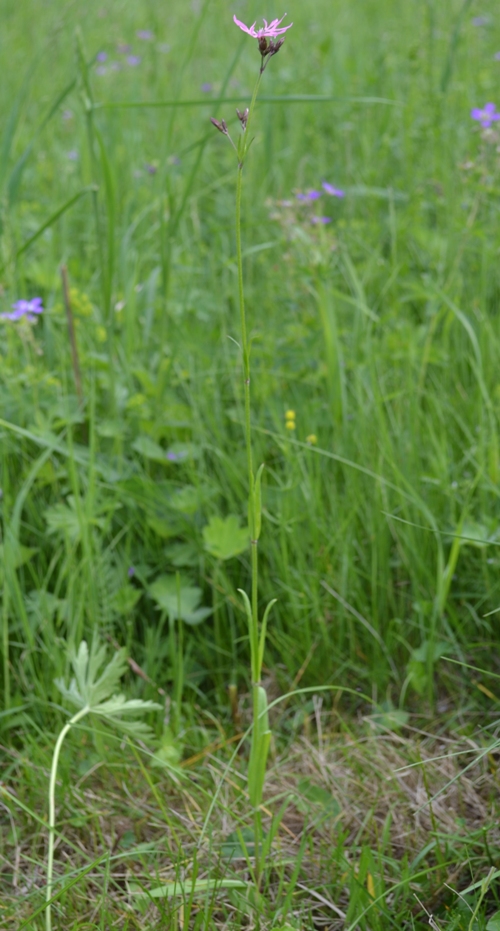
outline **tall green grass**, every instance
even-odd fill
[[[473,26],[470,7],[444,3],[436,12],[413,3],[366,4],[359,21],[347,5],[289,9],[295,27],[268,78],[244,201],[245,270],[251,310],[255,401],[254,436],[266,471],[264,505],[268,516],[262,550],[262,599],[280,593],[266,661],[289,683],[307,658],[307,682],[366,680],[396,703],[418,689],[432,698],[435,660],[444,652],[461,657],[469,650],[491,651],[497,603],[498,412],[498,333],[497,208],[494,176],[485,183],[463,163],[477,161],[480,142],[468,109],[494,96],[496,25]],[[212,1],[196,12],[178,7],[167,24],[157,6],[117,4],[107,12],[90,3],[84,23],[72,7],[41,8],[30,23],[16,6],[5,19],[4,54],[12,57],[13,78],[4,102],[2,239],[4,307],[17,297],[42,293],[47,310],[30,343],[10,324],[2,325],[2,470],[5,579],[3,610],[6,691],[22,694],[16,659],[25,646],[38,680],[40,657],[58,635],[75,639],[97,626],[118,634],[161,679],[169,674],[151,653],[157,614],[147,589],[158,574],[181,569],[203,589],[203,603],[216,604],[221,634],[214,646],[210,621],[188,632],[188,683],[205,688],[231,677],[246,652],[243,615],[234,593],[249,577],[246,555],[217,567],[205,551],[201,530],[211,516],[239,512],[243,486],[242,399],[238,393],[236,290],[230,155],[209,130],[208,115],[230,117],[234,103],[247,101],[254,60],[224,10]],[[58,274],[61,262],[69,268],[87,405],[77,406]],[[346,190],[343,202],[322,197],[333,223],[320,229],[309,224],[306,210],[274,205],[326,179]],[[183,463],[158,462],[174,443],[185,444]],[[118,42],[131,44],[142,63],[129,67]],[[154,42],[140,41],[134,33],[145,23],[155,31]],[[105,75],[91,62],[99,50],[108,52]],[[285,430],[284,412],[296,410],[296,431]],[[130,583],[125,570],[135,564],[143,568]],[[439,681],[456,686],[442,666]],[[33,21],[46,24],[33,41]]]
[[[37,824],[28,856],[43,862],[43,825],[35,808],[45,792],[53,736],[62,729],[63,713],[55,680],[69,677],[68,648],[96,635],[126,647],[134,665],[126,689],[147,699],[173,698],[170,717],[151,714],[160,762],[176,767],[184,751],[205,753],[211,727],[240,731],[234,695],[248,692],[248,641],[239,588],[249,588],[249,553],[230,557],[207,543],[212,519],[234,515],[242,526],[246,485],[237,294],[233,156],[209,124],[209,116],[233,120],[234,108],[249,103],[257,53],[231,22],[233,11],[247,22],[284,13],[245,4],[129,2],[25,5],[6,0],[3,6],[0,54],[9,78],[0,85],[0,313],[19,297],[43,296],[45,311],[35,328],[0,322],[0,538],[2,746],[10,747],[5,775],[24,789],[7,803]],[[497,99],[500,35],[494,3],[363,0],[356,4],[292,1],[286,11],[294,26],[266,78],[243,196],[243,255],[252,352],[252,432],[256,463],[265,462],[260,570],[261,608],[277,594],[263,665],[271,693],[297,687],[345,687],[352,706],[366,707],[368,693],[384,714],[471,705],[470,675],[445,656],[490,670],[497,666],[499,587],[499,192],[497,155],[470,118],[470,108]],[[319,895],[348,896],[344,927],[416,927],[409,883],[427,875],[434,899],[457,861],[493,864],[484,835],[443,839],[432,821],[432,842],[411,863],[392,854],[387,826],[376,845],[360,831],[323,837],[314,883]],[[261,908],[268,924],[288,921],[302,862],[315,861],[311,828],[292,868],[284,853],[258,902],[230,893],[223,908],[208,894],[192,926],[243,925]],[[96,729],[67,740],[84,774],[109,752],[121,793],[126,751]],[[179,826],[156,786],[156,773],[141,761],[135,770],[158,806],[177,883],[186,866]],[[108,843],[97,820],[82,870],[98,869],[101,905],[91,920],[107,927],[107,889],[121,890],[100,852]],[[67,266],[83,387],[83,406],[75,386],[60,270]],[[325,180],[346,192],[308,208],[295,197]],[[301,711],[282,726],[292,734],[321,712],[304,691]],[[152,884],[162,866],[157,847],[140,850]],[[71,794],[66,813],[78,830],[86,823]],[[71,753],[59,759],[62,786],[71,786]],[[304,926],[315,917],[310,901],[295,909]],[[238,820],[243,829],[248,805],[238,788]],[[202,783],[198,800],[209,807],[214,786]],[[166,921],[177,922],[178,904],[161,905]],[[187,926],[194,903],[182,887]],[[395,893],[394,915],[385,902],[393,882]],[[311,224],[314,213],[329,215],[329,224]],[[286,411],[295,411],[295,429],[286,428]],[[136,38],[146,28],[155,34],[151,41]],[[382,911],[374,919],[373,890]],[[199,855],[190,839],[189,863]],[[70,891],[58,885],[63,905]]]

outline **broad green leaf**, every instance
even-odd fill
[[[198,550],[194,544],[189,542],[177,542],[165,547],[164,552],[166,560],[176,568],[180,568],[193,567],[198,565],[199,559]]]
[[[411,659],[415,661],[425,663],[429,661],[436,662],[439,658],[447,653],[450,649],[450,645],[446,642],[440,641],[431,645],[430,641],[425,641],[421,646],[412,650]]]
[[[149,588],[149,593],[160,608],[167,612],[170,619],[180,619],[191,625],[199,624],[212,613],[212,609],[201,607],[202,591],[199,587],[191,585],[185,579],[181,579],[180,591],[178,587],[176,575],[162,575]]]
[[[246,855],[251,856],[255,856],[255,838],[253,829],[248,827],[233,832],[227,836],[221,845],[221,854],[224,859],[235,860],[245,858]],[[267,836],[264,831],[262,835],[262,840]],[[261,842],[258,847],[261,848]]]
[[[179,739],[173,734],[172,730],[169,726],[165,726],[160,742],[159,746],[153,757],[152,765],[157,766],[177,767],[177,765],[180,761],[182,756],[182,745]]]
[[[387,730],[396,732],[402,729],[408,722],[409,718],[409,714],[403,710],[394,707],[391,702],[383,702],[377,710],[370,716],[370,721],[374,723],[376,728],[380,730]]]
[[[175,510],[187,515],[194,514],[202,505],[206,497],[206,489],[190,485],[186,485],[177,489],[171,494],[168,500],[168,506]]]
[[[128,583],[119,588],[113,599],[113,605],[117,613],[123,616],[131,613],[140,598],[142,593],[141,590]]]
[[[168,460],[166,451],[157,443],[148,436],[138,436],[132,445],[132,448],[147,459],[166,464]]]
[[[232,558],[247,549],[249,544],[248,528],[240,528],[238,516],[228,515],[225,519],[215,516],[211,517],[208,524],[203,529],[203,536],[206,550],[216,559],[225,560]]]
[[[449,644],[441,641],[433,644],[426,640],[421,646],[413,650],[408,665],[408,673],[411,682],[416,691],[420,694],[424,692],[427,685],[429,670],[429,663],[433,665],[450,650]]]
[[[297,796],[295,796],[295,804],[299,811],[304,814],[309,814],[317,808],[321,809],[322,820],[329,818],[337,817],[341,811],[338,801],[332,796],[331,792],[324,788],[316,785],[307,778],[304,778],[299,781],[297,788]]]
[[[170,539],[178,536],[183,532],[184,526],[181,519],[174,516],[148,515],[146,518],[146,523],[157,535],[163,539]]]

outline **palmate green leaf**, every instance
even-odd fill
[[[202,596],[202,591],[199,587],[191,585],[182,576],[178,587],[177,577],[173,575],[162,575],[149,587],[149,593],[160,608],[167,612],[170,619],[179,619],[190,625],[196,625],[200,623],[212,613],[212,608],[199,607]]]
[[[248,548],[249,542],[249,533],[247,528],[241,528],[238,517],[234,515],[229,515],[224,518],[214,516],[210,518],[209,522],[203,529],[203,536],[206,550],[217,559],[226,560],[239,554]]]
[[[68,687],[62,679],[55,680],[56,685],[65,699],[78,709],[87,708],[89,712],[98,715],[123,731],[138,738],[144,738],[150,735],[151,729],[142,722],[127,720],[127,716],[134,717],[147,711],[161,708],[157,703],[138,699],[127,700],[124,695],[116,691],[121,678],[128,666],[124,649],[114,653],[110,661],[106,664],[106,649],[95,640],[89,650],[86,641],[81,642],[77,653],[72,654],[71,659],[74,675]]]

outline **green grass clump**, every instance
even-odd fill
[[[0,684],[6,827],[3,833],[8,921],[44,926],[45,803],[53,745],[67,718],[55,680],[68,680],[70,652],[96,635],[131,658],[126,690],[131,698],[166,702],[165,713],[148,713],[155,739],[132,748],[90,722],[68,735],[61,758],[56,855],[60,878],[57,906],[67,928],[143,927],[132,884],[182,883],[182,910],[175,889],[148,913],[180,927],[247,927],[259,913],[263,927],[423,928],[428,920],[412,893],[448,928],[482,929],[498,907],[489,870],[499,868],[495,813],[496,746],[487,728],[495,721],[499,597],[500,331],[498,124],[483,131],[469,111],[498,98],[500,31],[493,2],[425,2],[291,3],[286,21],[294,23],[260,93],[243,191],[243,256],[251,354],[254,463],[264,462],[259,612],[276,597],[263,661],[268,695],[279,700],[264,823],[274,867],[252,897],[216,884],[239,873],[223,845],[233,845],[246,880],[251,874],[252,842],[242,754],[230,755],[250,721],[246,615],[238,589],[249,589],[250,559],[245,534],[247,485],[234,223],[235,157],[208,118],[238,123],[233,110],[248,105],[259,61],[254,44],[232,24],[233,12],[249,24],[264,12],[251,3],[230,10],[219,0],[164,6],[146,1],[76,4],[4,2],[0,47],[9,77],[0,88],[0,314],[20,298],[42,297],[45,309],[36,324],[0,320]],[[370,719],[385,774],[426,757],[411,724],[432,725],[455,762],[443,780],[426,762],[410,809],[379,780],[377,795],[350,808],[322,755],[322,715],[335,714],[341,691],[344,712]],[[356,755],[367,734],[358,720],[338,751],[364,782],[370,773]],[[456,787],[451,820],[430,802],[448,776]],[[474,802],[469,802],[462,741],[475,740]],[[339,736],[328,718],[325,753],[336,753]],[[414,848],[391,828],[399,816],[402,835],[416,831]],[[323,181],[345,191],[344,198],[327,195]],[[321,200],[303,201],[296,194],[322,190]],[[74,321],[74,341],[68,337],[68,307]],[[212,825],[205,821],[217,785]],[[458,900],[448,887],[473,891]],[[418,821],[425,801],[429,821]]]

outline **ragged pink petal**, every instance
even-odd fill
[[[255,38],[257,37],[257,33],[255,31],[255,22],[251,27],[247,27],[245,24],[238,20],[234,14],[233,20],[237,26],[248,34]]]
[[[263,19],[264,25],[260,30],[255,30],[256,22],[249,28],[235,17],[237,16],[233,16],[233,21],[245,32],[255,38],[275,38],[286,32],[293,24],[280,28],[280,25],[286,15],[286,14],[280,19],[275,19],[268,24],[267,20]]]

